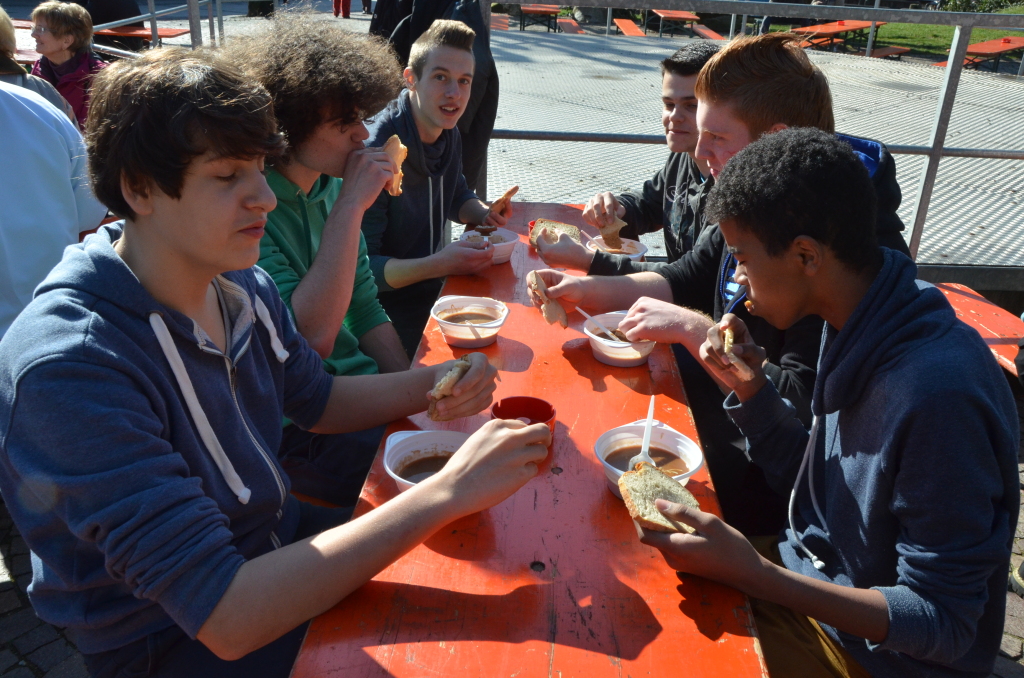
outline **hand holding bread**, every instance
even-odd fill
[[[487,408],[492,403],[492,395],[496,387],[495,380],[498,371],[488,361],[486,355],[474,351],[457,360],[448,361],[435,366],[435,386],[427,395],[429,417],[435,421],[446,421],[475,414]]]

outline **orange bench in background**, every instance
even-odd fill
[[[622,18],[617,18],[613,20],[616,26],[621,33],[628,36],[639,37],[645,37],[646,35],[645,31],[638,27],[636,23],[628,19]]]

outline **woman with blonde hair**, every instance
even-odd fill
[[[0,82],[22,87],[30,90],[41,96],[60,110],[64,111],[73,122],[75,121],[74,112],[70,105],[51,84],[41,78],[29,74],[16,62],[15,55],[17,51],[15,32],[13,25],[6,11],[0,6]]]
[[[43,56],[33,65],[32,74],[41,77],[53,85],[71,105],[79,125],[84,126],[88,110],[89,92],[92,76],[107,65],[92,53],[91,48],[93,29],[91,17],[82,6],[73,3],[50,0],[37,6],[30,15],[33,23],[32,34],[36,41],[36,50]]]

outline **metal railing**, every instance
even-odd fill
[[[150,35],[151,45],[155,47],[159,44],[158,28],[156,18],[188,11],[190,40],[193,49],[203,44],[199,8],[204,5],[208,5],[209,30],[212,43],[224,44],[223,0],[189,0],[186,4],[160,10],[156,10],[154,0],[148,0],[148,12],[136,16],[93,26],[94,33],[101,30],[122,27],[138,22],[148,20],[150,25]],[[217,31],[215,31],[215,15]]]

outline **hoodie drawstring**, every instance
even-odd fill
[[[284,363],[290,356],[289,352],[284,348],[277,333],[276,327],[272,321],[269,310],[259,296],[255,296],[255,303],[254,303],[256,315],[266,328],[270,337],[271,347],[275,353],[275,357],[280,363]]]
[[[247,504],[251,496],[251,491],[245,486],[223,449],[206,415],[199,403],[183,362],[163,319],[158,312],[152,312],[149,316],[150,324],[176,379],[200,436],[228,486],[242,504]]]
[[[440,228],[438,242],[435,246],[434,237],[433,200],[432,177],[428,176],[429,220],[430,253],[434,254],[441,248],[442,242],[444,217],[443,212],[440,213],[442,225]],[[444,200],[444,191],[443,174],[439,177],[440,181],[440,192],[439,211],[443,210]]]
[[[813,452],[818,432],[820,419],[815,414],[809,438],[789,501],[788,512],[789,527],[799,547],[809,558],[813,566],[820,571],[826,566],[820,559],[805,546],[794,525],[794,511],[796,496],[805,468],[809,467],[808,484],[814,510],[827,536],[827,525],[816,498],[813,481],[813,470],[814,456]]]

